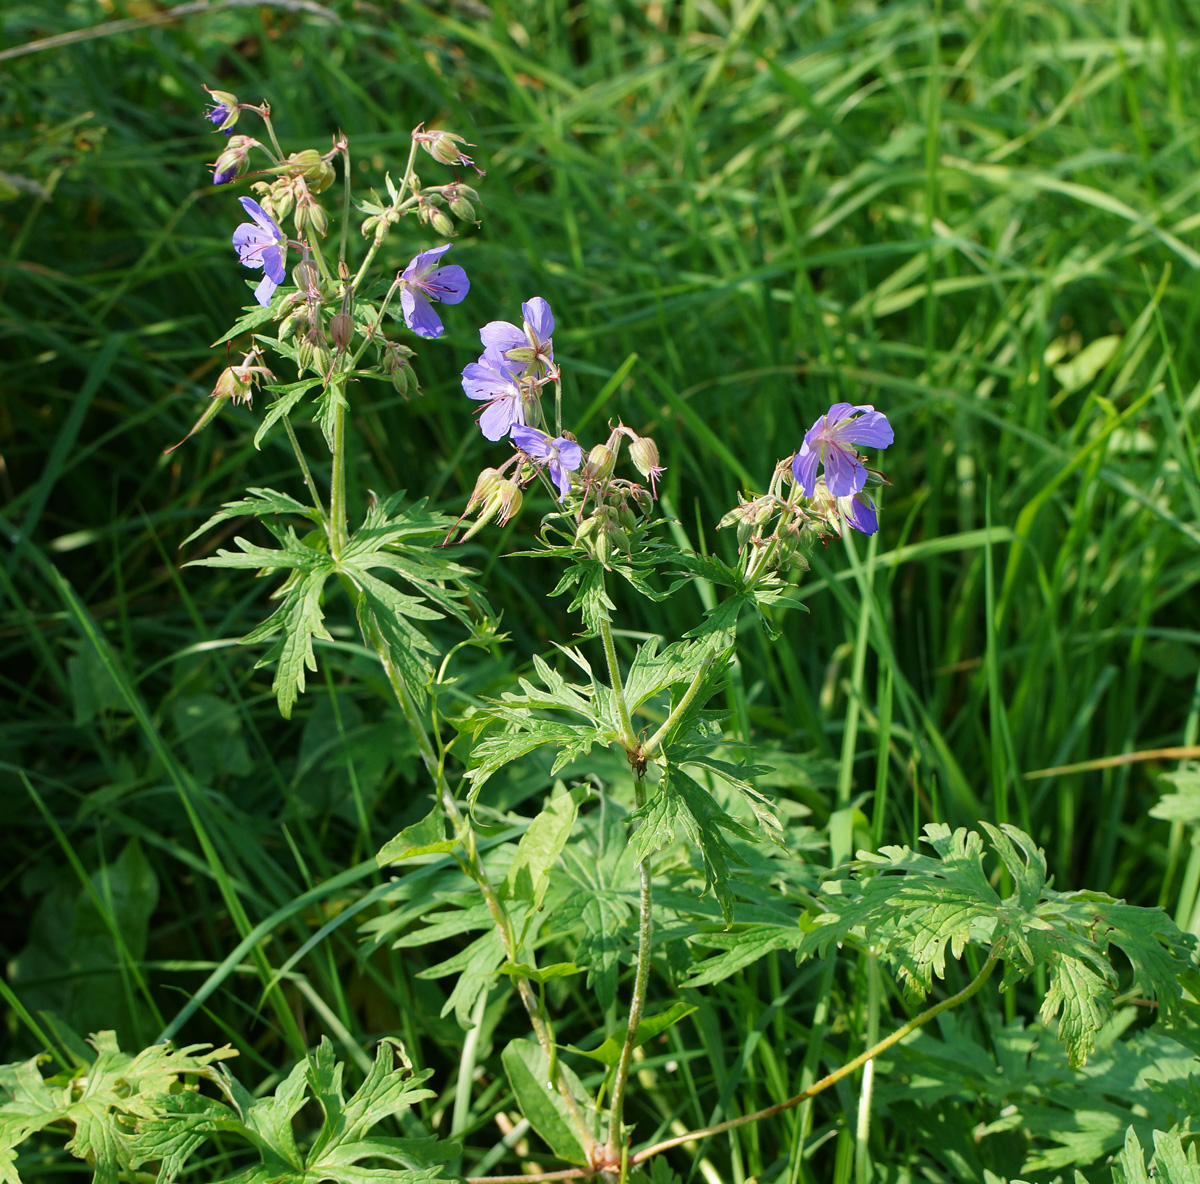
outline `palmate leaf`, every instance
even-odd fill
[[[101,1032],[91,1039],[98,1053],[94,1061],[77,1073],[44,1079],[38,1069],[38,1058],[0,1069],[0,1180],[19,1181],[12,1152],[31,1135],[51,1125],[72,1129],[66,1150],[94,1165],[95,1180],[103,1184],[116,1184],[121,1173],[131,1169],[130,1135],[134,1124],[157,1114],[183,1077],[217,1079],[216,1062],[237,1055],[235,1049],[196,1045],[176,1050],[168,1044],[156,1045],[135,1055],[120,1052],[114,1032]]]
[[[710,795],[682,770],[669,766],[664,769],[654,796],[631,817],[640,821],[630,840],[637,860],[643,860],[673,841],[682,841],[700,855],[707,889],[714,893],[727,923],[733,919],[733,893],[730,884],[729,862],[742,862],[725,837],[725,833],[753,841],[755,835],[720,808]]]
[[[324,1038],[313,1057],[296,1065],[271,1096],[256,1098],[230,1079],[226,1084],[229,1103],[191,1093],[171,1095],[158,1111],[140,1123],[131,1142],[131,1166],[159,1162],[159,1184],[170,1184],[184,1168],[188,1157],[212,1134],[241,1139],[258,1156],[259,1162],[218,1183],[237,1184],[259,1181],[275,1184],[318,1184],[323,1181],[351,1184],[389,1180],[407,1184],[439,1178],[442,1165],[459,1154],[459,1146],[430,1139],[410,1139],[371,1135],[373,1126],[433,1094],[421,1086],[429,1072],[414,1075],[401,1046],[390,1038],[380,1042],[372,1068],[361,1086],[347,1101],[342,1084],[342,1065],[336,1061],[331,1044]],[[293,1121],[310,1100],[320,1106],[323,1122],[312,1144],[305,1149],[296,1138]]]
[[[194,540],[221,522],[243,516],[263,517],[269,515],[293,515],[307,519],[315,523],[320,522],[320,516],[315,509],[300,502],[286,493],[263,487],[249,487],[246,498],[224,503],[219,510],[183,540],[182,546]],[[231,564],[212,564],[207,561],[197,561],[197,565],[232,566]]]
[[[933,823],[924,828],[935,855],[918,854],[906,847],[884,847],[878,854],[860,853],[851,878],[826,881],[814,915],[801,916],[797,928],[760,924],[727,934],[707,935],[704,940],[724,951],[696,966],[688,986],[716,983],[771,950],[794,949],[798,959],[827,953],[830,947],[852,938],[867,938],[918,997],[928,993],[935,978],[945,978],[947,959],[960,957],[968,944],[975,944],[1002,958],[1008,986],[1044,968],[1049,986],[1040,1012],[1045,1023],[1058,1019],[1058,1035],[1072,1064],[1081,1065],[1093,1049],[1096,1033],[1112,1013],[1119,977],[1108,956],[1109,946],[1117,946],[1129,961],[1137,991],[1156,1000],[1168,1020],[1183,1012],[1182,977],[1193,969],[1195,938],[1181,933],[1161,909],[1135,907],[1096,892],[1059,892],[1047,887],[1045,857],[1029,837],[1015,827],[982,825],[996,853],[1011,875],[1014,890],[1002,899],[983,866],[984,844],[980,834]]]

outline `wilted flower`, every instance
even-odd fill
[[[792,464],[793,475],[807,498],[814,497],[818,462],[823,465],[827,488],[834,497],[849,497],[859,492],[866,482],[867,473],[853,445],[886,448],[894,441],[894,433],[885,415],[875,411],[872,405],[854,405],[836,402],[807,432],[803,443]]]
[[[232,241],[242,264],[250,268],[264,270],[264,277],[255,290],[255,297],[260,305],[269,306],[274,289],[286,279],[285,258],[287,239],[278,225],[253,199],[242,196],[239,200],[246,212],[254,219],[254,223],[242,223],[235,230]]]
[[[443,130],[420,131],[421,125],[411,135],[435,160],[447,165],[470,165],[474,167],[472,159],[461,152],[457,145],[464,144],[471,146],[463,137]],[[483,171],[476,169],[481,175]]]
[[[240,364],[227,367],[219,376],[212,392],[210,404],[187,435],[178,443],[165,450],[164,455],[169,455],[213,420],[227,400],[234,404],[251,402],[253,388],[263,377],[274,380],[274,376],[268,368],[261,364],[261,351],[256,347],[245,354]]]
[[[455,265],[437,268],[436,263],[452,244],[446,244],[415,256],[400,275],[401,286],[400,295],[405,322],[412,331],[423,337],[435,338],[443,334],[443,324],[431,305],[430,299],[455,304],[463,300],[469,289],[469,280],[462,267]]]
[[[659,455],[657,447],[653,440],[647,437],[636,437],[629,446],[630,457],[638,471],[650,481],[652,493],[656,497],[656,484],[657,480],[665,469],[659,463]]]
[[[571,488],[570,472],[578,469],[583,461],[582,451],[578,443],[565,437],[550,438],[545,432],[520,424],[512,426],[510,435],[514,444],[531,458],[544,459],[551,478],[560,493],[559,502],[564,501]]]
[[[522,392],[515,379],[520,367],[515,363],[509,362],[497,351],[489,349],[462,371],[462,385],[465,393],[470,399],[489,402],[478,420],[481,431],[488,440],[495,441],[505,437],[513,426],[525,424]]]
[[[209,93],[211,100],[210,106],[206,112],[206,117],[216,126],[216,130],[228,132],[236,123],[239,115],[239,105],[236,96],[229,92],[217,91],[205,86],[203,87]]]
[[[480,330],[480,337],[485,349],[493,349],[502,353],[507,359],[539,374],[553,363],[553,347],[552,338],[555,322],[549,304],[542,297],[535,297],[522,304],[523,327],[519,328],[512,323],[501,321],[490,322]]]

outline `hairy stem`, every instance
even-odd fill
[[[600,630],[612,689],[617,706],[619,720],[622,732],[620,742],[628,752],[632,751],[636,743],[634,730],[625,696],[610,623],[605,616],[601,621]]]
[[[639,907],[639,932],[635,976],[626,1033],[612,1088],[608,1145],[607,1150],[609,1162],[616,1162],[620,1156],[624,1141],[623,1109],[625,1092],[636,1042],[636,1034],[642,1018],[647,992],[651,959],[652,917],[652,885],[649,860],[645,859],[638,863],[640,882]],[[638,774],[635,778],[635,802],[638,808],[645,804],[644,778]]]
[[[345,427],[346,406],[344,396],[340,391],[334,413],[331,484],[330,495],[330,525],[329,534],[331,555],[336,560],[340,559],[348,540],[348,529],[346,495]]]
[[[688,710],[695,699],[706,676],[716,657],[711,656],[704,661],[696,672],[684,695],[676,706],[672,709],[667,718],[649,739],[641,747],[642,756],[648,758],[656,751],[681,717]]]
[[[1001,957],[1001,949],[995,947],[977,976],[962,990],[923,1012],[855,1058],[785,1102],[708,1127],[688,1132],[645,1148],[628,1158],[629,1166],[635,1166],[671,1148],[700,1140],[736,1127],[763,1120],[791,1109],[831,1087],[943,1012],[963,1003],[977,993],[991,975]],[[518,1176],[469,1177],[466,1184],[535,1184],[539,1181],[575,1179],[592,1176],[596,1172],[587,1168],[575,1168],[555,1172]]]

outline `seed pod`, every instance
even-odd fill
[[[330,336],[335,346],[344,351],[353,339],[354,331],[354,324],[353,317],[346,313],[336,313],[330,320],[329,326]]]

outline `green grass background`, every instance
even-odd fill
[[[415,757],[341,606],[331,606],[337,640],[290,726],[276,716],[267,674],[232,643],[262,616],[262,585],[179,564],[224,540],[177,546],[221,502],[256,484],[299,490],[285,439],[250,444],[263,405],[230,411],[179,452],[163,457],[200,412],[225,355],[211,348],[248,297],[228,242],[239,213],[232,192],[207,185],[219,140],[201,119],[202,82],[271,104],[285,148],[324,147],[339,126],[349,134],[356,185],[402,169],[410,130],[421,120],[465,134],[483,167],[481,225],[455,244],[473,285],[440,341],[420,345],[421,398],[359,387],[351,497],[408,487],[455,513],[494,450],[478,437],[457,381],[485,320],[510,318],[535,293],[553,304],[569,421],[590,441],[617,415],[659,441],[676,538],[729,555],[714,526],[744,488],[759,490],[832,400],[875,404],[895,425],[879,536],[821,549],[800,581],[811,613],[786,618],[784,645],[750,631],[728,695],[733,731],[799,755],[775,790],[821,828],[838,801],[859,805],[854,842],[910,842],[925,821],[1013,820],[1044,845],[1057,882],[1164,906],[1193,930],[1200,861],[1184,827],[1151,818],[1161,760],[1027,780],[1046,767],[1197,742],[1200,365],[1195,346],[1200,296],[1200,27],[1194,6],[1172,0],[661,3],[328,3],[329,20],[300,7],[229,8],[14,56],[25,42],[151,12],[151,5],[12,1],[0,20],[0,493],[6,546],[0,564],[0,793],[0,936],[10,1009],[0,1060],[30,1052],[42,1010],[83,1031],[116,1025],[127,1041],[149,1041],[217,967],[216,984],[184,1034],[236,1043],[266,1079],[326,1031],[355,1059],[370,1036],[399,1031],[422,1063],[454,1066],[462,1033],[435,1021],[441,995],[390,952],[355,960],[375,847],[426,808]],[[536,508],[503,532],[485,531],[470,551],[513,638],[508,667],[575,628],[538,563],[501,557],[532,537]],[[773,996],[777,966],[718,993],[732,1059]],[[628,631],[676,633],[704,609],[691,592],[665,607],[622,605]],[[877,1158],[950,1171],[913,1132],[879,1130]],[[748,1134],[726,1154],[732,1179],[767,1169],[771,1156]],[[780,1058],[805,1028],[791,1018],[754,1040]],[[402,226],[385,251],[398,267],[428,237]],[[504,669],[484,662],[468,670],[467,691],[487,691]],[[849,1177],[832,1109],[828,1169]],[[546,784],[536,769],[512,788],[514,807]],[[451,179],[422,157],[424,180]]]

